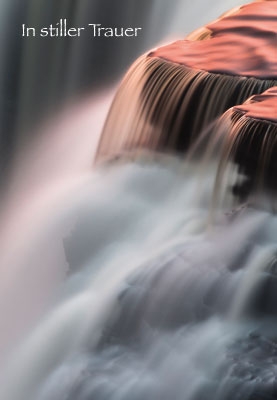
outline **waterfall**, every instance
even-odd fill
[[[224,165],[229,161],[233,162],[239,166],[239,172],[245,178],[236,184],[233,190],[241,199],[245,199],[254,194],[256,198],[266,192],[271,199],[271,208],[275,211],[275,203],[274,201],[276,189],[275,174],[276,168],[275,157],[277,125],[275,112],[277,104],[276,88],[272,88],[259,95],[254,95],[243,104],[232,108],[225,113],[219,120],[216,125],[217,134],[223,138],[220,160],[217,176],[217,187],[220,187],[222,175],[224,174]]]
[[[197,136],[228,109],[244,102],[252,95],[261,93],[272,86],[276,86],[276,14],[276,1],[251,3],[246,6],[236,9],[187,38],[162,47],[146,54],[133,65],[125,77],[118,91],[105,126],[98,152],[100,158],[128,150],[146,147],[153,150],[185,152]],[[226,62],[226,57],[233,53],[237,55]]]
[[[67,276],[58,293],[52,294],[51,302],[36,323],[31,325],[18,345],[11,350],[1,374],[1,397],[11,400],[49,399],[129,399],[162,398],[209,399],[212,395],[219,399],[231,399],[236,391],[238,399],[249,399],[256,395],[264,396],[274,392],[276,341],[275,331],[276,299],[276,217],[264,212],[246,208],[219,215],[212,231],[207,230],[207,211],[212,191],[211,179],[215,166],[206,169],[200,193],[193,165],[187,166],[174,158],[124,163],[100,170],[82,182],[77,182],[56,209],[44,217],[48,223],[48,230],[31,242],[40,250],[29,258],[40,274],[52,265],[53,257],[41,259],[43,255],[53,251],[50,239],[54,234],[65,238],[66,259],[69,265]],[[65,261],[58,268],[67,270]]]
[[[128,66],[140,53],[170,37],[187,34],[191,30],[195,29],[202,23],[207,23],[210,18],[215,18],[224,10],[217,0],[206,15],[202,15],[200,22],[194,15],[195,7],[191,7],[186,1],[174,0],[169,3],[165,0],[138,1],[134,0],[120,0],[120,5],[111,0],[92,1],[78,0],[78,4],[71,0],[64,0],[58,4],[52,0],[47,1],[41,0],[3,0],[0,4],[1,18],[1,51],[0,76],[2,125],[0,133],[1,155],[1,170],[0,181],[6,181],[14,160],[23,147],[33,140],[41,123],[70,103],[91,92],[95,94],[109,85],[114,85]],[[92,43],[90,35],[86,34],[79,38],[67,38],[67,40],[54,40],[36,37],[26,40],[21,37],[21,24],[38,28],[59,22],[60,18],[66,18],[71,26],[85,26],[96,21],[113,26],[118,24],[142,26],[143,35],[135,41],[98,39],[97,43]],[[241,3],[234,0],[229,0],[225,7],[231,7]],[[184,21],[180,21],[181,14],[185,16]],[[184,11],[185,6],[193,15],[188,14],[188,10]]]
[[[20,109],[19,118],[24,128],[16,139],[25,147],[19,153],[10,176],[10,183],[0,205],[0,311],[2,327],[0,334],[0,398],[6,400],[272,400],[277,399],[277,267],[277,217],[266,205],[274,198],[275,183],[276,87],[276,40],[277,0],[252,3],[232,10],[214,22],[195,31],[184,39],[147,52],[130,67],[115,95],[98,145],[99,132],[112,96],[111,90],[73,102],[64,113],[52,117],[31,140],[24,132],[32,107],[39,77],[38,66],[26,55],[33,50],[36,58],[41,50],[36,42],[26,44],[19,103],[24,102],[24,94],[31,81],[29,97]],[[52,69],[41,87],[45,87],[41,101],[42,110],[48,114],[47,106],[62,87],[61,97],[82,91],[82,86],[96,88],[84,72],[89,66],[78,64],[88,45],[85,39],[83,44],[68,43],[68,50],[58,41],[55,54],[48,42]],[[29,21],[44,22],[62,9],[72,22],[89,18],[90,9],[105,15],[102,3],[85,1],[52,3],[40,10],[40,2],[30,2]],[[183,5],[177,0],[170,8],[167,1],[137,2],[122,0],[122,13],[117,14],[120,22],[131,14],[136,22],[141,16],[152,32],[151,22],[160,8],[162,17],[176,18]],[[131,52],[130,47],[115,48],[116,54],[126,54],[126,59],[119,59],[118,71],[155,38],[150,38]],[[118,76],[117,67],[108,63],[100,81],[108,74],[112,81]],[[100,49],[95,48],[90,56],[99,58],[96,68],[101,69]],[[62,63],[71,60],[61,82]]]

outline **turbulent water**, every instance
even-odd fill
[[[208,211],[214,180],[215,165],[211,165],[200,174],[199,169],[193,162],[185,164],[173,158],[160,158],[150,162],[147,157],[140,160],[106,167],[80,180],[66,189],[68,200],[55,202],[55,211],[45,217],[48,232],[36,236],[35,244],[40,251],[31,258],[39,275],[48,270],[57,254],[51,246],[49,238],[55,236],[65,237],[66,262],[60,258],[59,274],[68,273],[58,295],[54,290],[51,302],[40,316],[40,320],[25,328],[26,335],[20,346],[10,350],[8,360],[1,374],[1,399],[17,400],[164,399],[233,399],[236,393],[236,399],[274,399],[277,353],[276,320],[276,242],[277,220],[272,215],[246,207],[237,208],[230,212],[220,210],[211,225]],[[26,289],[31,291],[33,301],[40,297],[32,287]],[[45,257],[49,251],[53,257]]]

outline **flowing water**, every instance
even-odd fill
[[[163,61],[142,57],[131,69],[118,92],[107,122],[97,155],[115,156],[106,163],[91,168],[91,158],[96,149],[99,114],[103,118],[110,103],[111,95],[95,100],[88,99],[68,112],[58,121],[53,121],[26,152],[19,158],[1,208],[0,249],[0,307],[2,328],[0,332],[0,399],[7,400],[269,400],[277,399],[277,218],[266,206],[269,198],[264,191],[261,199],[237,196],[235,187],[247,178],[228,155],[232,150],[229,111],[217,122],[210,125],[211,121],[232,105],[241,103],[254,93],[259,93],[277,84],[274,79],[244,79],[226,76],[225,81],[190,71],[183,72],[180,66],[167,67]],[[199,82],[208,82],[208,94],[211,86],[227,95],[230,87],[234,90],[224,104],[214,96],[208,110],[205,102],[198,106],[196,120],[203,110],[203,126],[190,125],[169,114],[178,108],[181,85],[195,82],[180,109],[185,114]],[[201,136],[186,158],[170,153],[181,148],[174,140],[181,137],[180,126],[191,135]],[[148,150],[117,154],[141,144],[147,144]],[[150,99],[154,83],[149,77],[158,82],[157,92],[161,97]],[[153,153],[166,147],[170,154]],[[171,136],[161,143],[160,138],[170,131]],[[165,81],[172,84],[163,92]],[[128,106],[128,113],[118,113]],[[205,91],[203,99],[210,98]]]
[[[219,213],[212,228],[207,226],[207,215],[213,184],[215,165],[210,165],[201,177],[201,190],[196,176],[197,168],[192,162],[186,165],[174,158],[160,158],[155,161],[139,160],[101,169],[90,176],[84,176],[64,191],[71,200],[64,200],[59,187],[59,202],[43,200],[44,208],[52,212],[36,218],[32,204],[33,223],[48,228],[42,233],[33,228],[33,232],[25,231],[36,250],[28,248],[21,237],[21,254],[25,254],[25,265],[17,265],[17,277],[28,291],[23,296],[24,302],[30,295],[33,312],[40,307],[46,286],[52,300],[40,310],[39,322],[33,322],[25,330],[25,337],[16,349],[11,349],[1,375],[1,398],[13,400],[48,399],[188,399],[233,398],[234,390],[240,399],[250,398],[254,393],[260,395],[274,393],[277,347],[274,316],[276,311],[276,218],[267,213],[247,208],[239,208],[231,213]],[[65,260],[56,244],[65,236]],[[19,302],[22,317],[25,308]],[[41,278],[30,284],[30,279]]]
[[[201,176],[201,190],[196,176],[197,167],[192,163],[187,165],[173,158],[154,161],[140,160],[108,167],[80,180],[66,192],[71,199],[60,201],[50,208],[51,214],[41,217],[38,226],[47,226],[47,231],[32,233],[34,250],[25,247],[25,265],[17,266],[17,279],[24,283],[26,279],[25,274],[30,274],[25,285],[24,302],[30,295],[33,312],[40,306],[39,321],[25,326],[25,337],[16,348],[10,349],[8,360],[2,368],[1,379],[1,398],[12,400],[49,399],[170,399],[233,399],[236,392],[236,399],[276,398],[277,339],[276,332],[276,238],[277,217],[245,206],[229,212],[219,212],[212,227],[208,225],[208,216],[215,166],[211,164]],[[59,238],[65,237],[65,259],[55,246]],[[45,288],[48,287],[48,304],[41,306]],[[19,303],[22,317],[25,308]],[[31,284],[30,279],[40,278]],[[35,266],[31,273],[30,264]]]

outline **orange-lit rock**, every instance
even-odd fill
[[[153,51],[149,56],[156,57],[192,68],[215,73],[238,75],[250,77],[273,79],[277,77],[277,47],[276,43],[277,27],[277,1],[267,1],[265,2],[256,2],[243,6],[228,14],[223,18],[217,20],[205,27],[212,33],[204,40],[195,41],[187,40],[181,40]]]
[[[248,117],[270,121],[277,123],[277,87],[273,87],[261,94],[252,96],[247,102],[242,105],[234,107],[237,110],[241,111]]]

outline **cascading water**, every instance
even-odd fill
[[[275,209],[276,178],[276,164],[275,160],[276,148],[277,120],[276,121],[277,99],[277,89],[274,87],[269,89],[260,95],[254,95],[243,104],[232,108],[225,113],[217,122],[216,131],[221,133],[222,140],[224,144],[222,144],[221,157],[217,175],[217,187],[220,187],[220,183],[221,177],[224,172],[224,164],[230,160],[236,163],[239,167],[240,173],[245,176],[243,181],[234,187],[234,193],[236,193],[242,198],[247,198],[250,194],[254,192],[256,197],[264,193],[269,194],[271,204],[271,208]]]
[[[71,136],[67,139],[75,153],[67,159],[76,164],[78,173],[73,174],[70,165],[54,176],[60,165],[52,160],[53,177],[47,180],[44,175],[49,159],[35,160],[31,173],[30,188],[22,179],[28,169],[23,161],[7,196],[7,206],[1,208],[2,216],[0,257],[1,265],[1,313],[5,328],[0,333],[0,399],[11,400],[240,400],[277,399],[277,290],[277,220],[275,215],[249,204],[248,199],[234,196],[238,178],[232,160],[245,168],[233,149],[233,133],[247,135],[253,121],[257,125],[256,110],[250,109],[253,99],[240,106],[251,95],[263,92],[277,83],[272,53],[262,52],[273,68],[267,76],[258,68],[255,77],[205,71],[195,72],[193,65],[183,65],[151,55],[143,57],[132,67],[118,92],[105,127],[97,156],[110,156],[110,162],[97,166],[92,173],[77,155],[89,153],[93,143],[79,148]],[[228,34],[228,23],[257,20],[263,28],[260,33],[263,40],[271,42],[276,32],[276,0],[243,8],[190,36],[188,47],[206,45],[221,24]],[[153,149],[184,152],[195,138],[201,136],[185,160],[172,154],[152,153]],[[270,123],[274,133],[275,119],[263,114],[258,126]],[[212,203],[218,188],[224,193],[224,201]],[[37,154],[46,146],[39,141],[30,154]],[[140,149],[144,145],[149,151],[121,154],[125,150]],[[247,112],[251,121],[233,126]],[[250,18],[247,13],[253,8],[263,12]],[[65,151],[63,147],[57,146],[57,161]],[[250,27],[244,34],[245,43],[254,30]],[[217,121],[212,121],[231,106],[235,106]],[[195,102],[201,88],[203,102]],[[48,182],[42,193],[39,185],[41,181]],[[256,171],[251,164],[250,173],[256,178]],[[20,200],[20,212],[13,214]],[[275,93],[275,89],[271,89],[262,96],[270,94]],[[202,137],[198,130],[206,128]],[[34,165],[39,172],[33,176]],[[201,121],[194,126],[194,118]],[[190,87],[184,93],[183,85]],[[226,174],[227,166],[232,173]]]
[[[261,93],[277,84],[276,51],[276,1],[253,3],[230,12],[222,18],[197,31],[187,38],[152,51],[139,59],[132,67],[122,82],[107,120],[98,152],[100,157],[126,150],[145,147],[156,150],[184,152],[207,126],[231,107],[243,103],[252,95]],[[236,54],[231,59],[230,54]]]
[[[268,394],[274,391],[274,364],[276,348],[274,332],[276,265],[276,219],[266,213],[245,209],[221,216],[217,221],[212,231],[207,230],[207,210],[210,200],[214,168],[206,170],[201,191],[195,178],[195,169],[171,158],[160,162],[124,164],[99,172],[76,186],[69,207],[62,201],[63,214],[57,209],[60,218],[53,216],[54,226],[46,232],[48,251],[53,251],[48,240],[57,229],[70,232],[70,225],[75,227],[65,240],[66,255],[71,269],[59,295],[54,296],[50,310],[26,337],[21,346],[13,351],[1,374],[1,397],[12,400],[43,399],[156,399],[188,399],[233,398],[234,391],[243,399],[251,398],[252,393]],[[36,256],[37,268],[43,269],[40,250]]]

